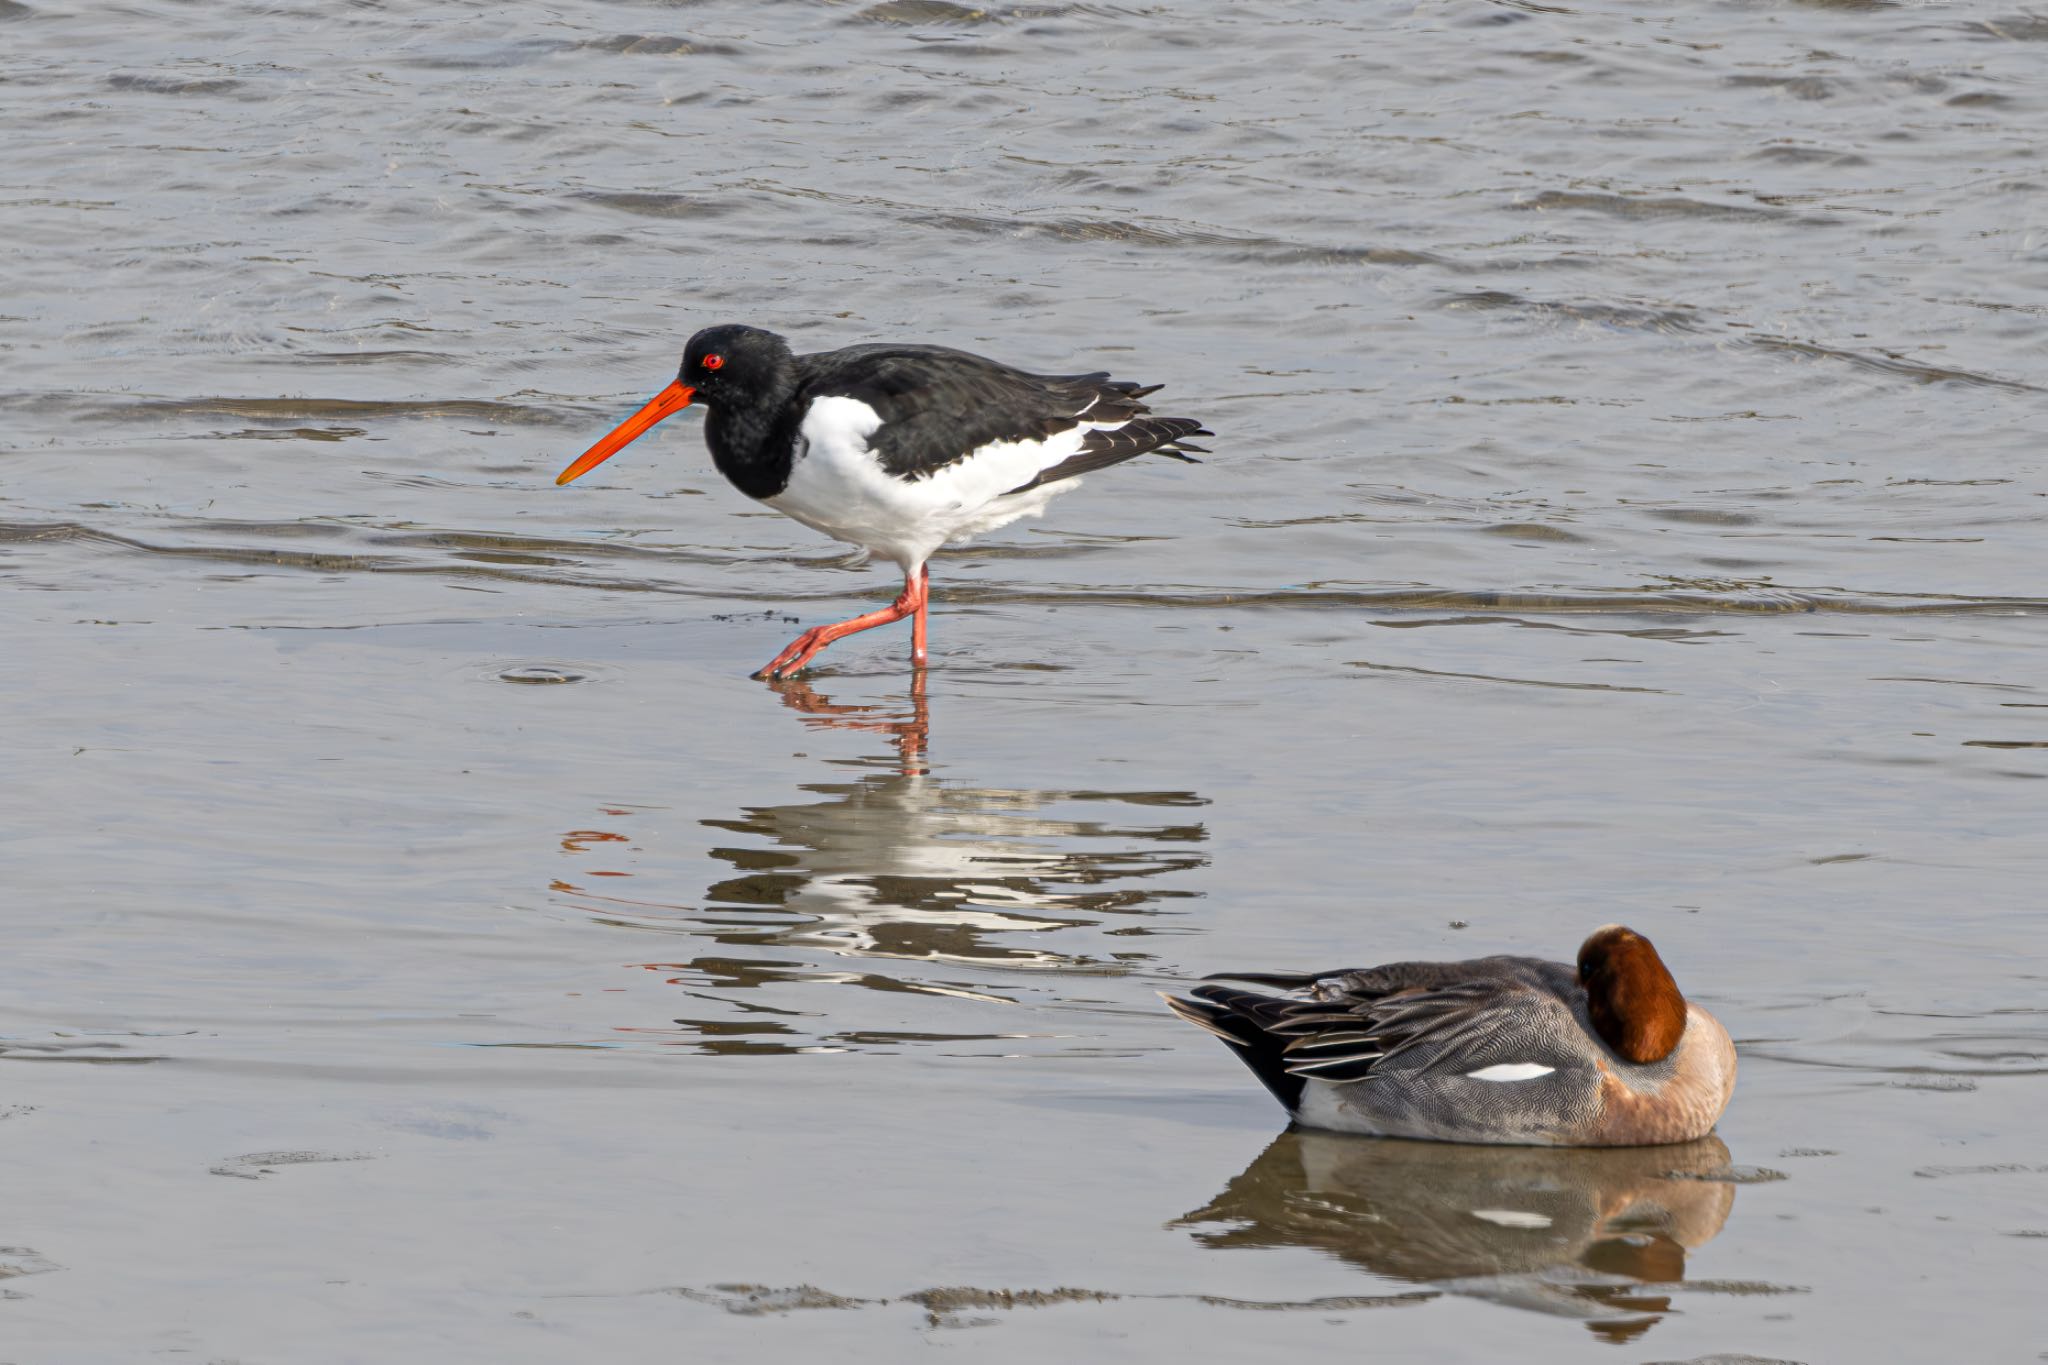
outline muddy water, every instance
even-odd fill
[[[0,714],[7,967],[0,993],[0,1355],[19,1360],[897,1360],[927,1344],[1013,1361],[1332,1352],[1427,1360],[1897,1359],[1916,1340],[1956,1359],[2024,1359],[2048,1348],[2043,879],[2048,879],[2047,230],[2048,21],[1991,3],[1083,6],[188,4],[0,0]],[[915,687],[900,631],[845,642],[801,684],[746,679],[795,629],[887,598],[890,579],[724,488],[686,416],[568,490],[553,472],[668,377],[688,331],[734,318],[776,326],[804,346],[927,337],[1042,366],[1111,366],[1219,432],[1211,463],[1128,465],[935,568],[934,670]],[[1204,971],[1515,951],[1559,955],[1609,919],[1642,928],[1740,1041],[1743,1080],[1715,1139],[1655,1153],[1480,1152],[1291,1135],[1246,1073],[1152,994]]]

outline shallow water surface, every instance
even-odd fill
[[[1013,1361],[1348,1353],[1392,1360],[1883,1360],[1936,1340],[1959,1359],[2028,1359],[2048,1349],[2044,801],[2048,801],[2047,228],[2041,218],[2048,20],[1983,3],[1307,6],[620,3],[585,7],[0,2],[0,353],[0,840],[9,970],[0,976],[0,1355],[25,1360],[897,1360],[928,1344]],[[803,349],[909,337],[1167,385],[1154,402],[1218,432],[1207,464],[1135,461],[934,566],[933,670],[914,678],[901,629],[846,640],[794,683],[746,677],[799,629],[888,599],[892,578],[725,488],[686,415],[565,490],[553,474],[667,379],[691,330],[731,319],[775,326]],[[1204,972],[1523,952],[1561,957],[1607,920],[1641,929],[1739,1040],[1741,1087],[1714,1138],[1631,1153],[1484,1151],[1291,1134],[1247,1072],[1155,998]]]

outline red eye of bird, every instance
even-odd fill
[[[720,369],[725,362],[724,357],[716,353],[704,356],[701,362],[704,369],[714,371]]]

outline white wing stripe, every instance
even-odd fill
[[[1531,1080],[1554,1073],[1555,1067],[1531,1062],[1495,1064],[1466,1074],[1466,1078],[1494,1082],[1511,1082]]]

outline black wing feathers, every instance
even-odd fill
[[[1158,388],[1111,380],[1107,372],[1053,377],[1026,373],[976,355],[942,347],[883,344],[851,347],[799,358],[805,369],[804,397],[848,396],[870,405],[883,420],[870,442],[887,474],[912,479],[928,476],[993,441],[1040,441],[1085,422],[1125,422],[1116,430],[1091,432],[1080,452],[1012,493],[1099,468],[1154,450],[1184,459],[1179,438],[1206,433],[1192,418],[1151,418],[1141,398]]]
[[[1039,473],[1033,480],[1007,492],[1020,493],[1041,485],[1076,476],[1122,462],[1150,451],[1192,463],[1198,463],[1188,451],[1207,453],[1202,447],[1185,445],[1180,437],[1209,434],[1196,419],[1144,417],[1134,418],[1116,429],[1089,432],[1079,453]]]

